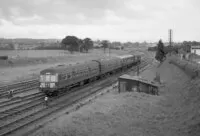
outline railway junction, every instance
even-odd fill
[[[142,56],[142,60],[139,65],[141,78],[136,77],[138,68],[133,66],[133,67],[125,72],[125,71],[109,76],[82,86],[71,87],[67,93],[62,92],[58,95],[54,97],[49,97],[48,102],[48,106],[46,106],[44,100],[45,94],[40,91],[32,91],[38,89],[34,86],[39,83],[35,80],[0,87],[2,91],[0,103],[0,119],[1,123],[0,128],[0,135],[30,135],[34,136],[39,135],[43,136],[52,135],[167,135],[187,135],[191,133],[196,136],[198,129],[194,129],[197,122],[191,119],[193,118],[197,118],[197,114],[190,114],[190,110],[196,109],[198,105],[193,105],[192,109],[188,109],[187,104],[180,108],[176,108],[186,102],[186,98],[184,97],[190,96],[187,92],[187,90],[181,94],[181,90],[190,88],[192,83],[191,83],[189,78],[177,67],[172,64],[169,64],[167,59],[159,68],[157,62],[152,59],[154,54],[148,53],[148,55]],[[142,84],[144,88],[159,89],[159,95],[152,95],[147,92],[130,91],[128,92],[118,93],[120,86],[119,75],[121,79],[125,78],[134,79],[133,81]],[[7,93],[2,90],[7,87],[14,88],[13,97],[12,99],[7,99]],[[158,72],[160,75],[161,83],[160,87],[157,83],[153,82]],[[186,114],[191,116],[192,118],[188,118],[182,119]],[[198,85],[196,84],[191,87],[196,87]],[[173,91],[176,86],[177,91]],[[120,76],[127,73],[128,75]],[[193,83],[197,83],[196,79]],[[175,119],[177,123],[173,123]],[[184,110],[184,115],[181,114]],[[180,101],[176,102],[178,98]],[[178,80],[183,79],[183,81]]]
[[[68,93],[62,93],[55,97],[50,98],[48,106],[44,106],[44,94],[40,91],[35,91],[38,87],[38,80],[32,80],[4,86],[1,86],[1,101],[0,105],[1,109],[0,116],[1,121],[0,132],[1,135],[12,135],[13,133],[15,136],[17,131],[21,132],[25,130],[29,132],[34,130],[32,126],[39,126],[41,125],[36,125],[37,123],[41,124],[43,119],[48,122],[50,119],[51,121],[50,115],[53,114],[58,113],[67,107],[71,107],[74,104],[78,103],[82,100],[91,97],[93,94],[96,98],[97,93],[101,92],[104,88],[108,87],[113,84],[117,81],[117,76],[122,73],[117,73],[119,74],[111,76],[108,78],[104,78],[99,81],[94,82],[94,83],[83,86],[71,88]],[[142,61],[140,67],[143,68],[151,61],[148,59]],[[9,96],[8,90],[12,90],[14,97],[7,100],[7,96]],[[27,125],[30,129],[25,128]],[[46,120],[44,119],[49,117],[50,118]],[[67,103],[63,103],[67,101]]]

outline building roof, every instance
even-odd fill
[[[139,76],[131,76],[126,74],[119,77],[121,79],[125,79],[137,81],[150,85],[154,86],[155,87],[159,87],[160,85],[156,82],[145,79]]]
[[[200,49],[200,46],[196,45],[192,45],[191,48],[192,49]]]

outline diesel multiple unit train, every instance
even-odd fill
[[[40,73],[40,83],[39,90],[43,92],[47,95],[57,94],[60,91],[64,89],[67,90],[73,86],[77,85],[81,85],[80,86],[98,79],[109,75],[117,72],[122,71],[132,66],[137,64],[141,62],[141,57],[138,55],[122,55],[124,56],[119,56],[111,58],[106,59],[102,59],[87,61],[83,63],[78,63],[74,65],[61,65],[54,67],[42,70]]]

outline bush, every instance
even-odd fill
[[[198,77],[196,76],[200,76],[200,65],[196,63],[191,62],[184,60],[182,60],[178,58],[172,58],[174,59],[170,60],[171,63],[177,66],[183,70],[190,76],[193,78]]]

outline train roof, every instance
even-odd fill
[[[97,60],[114,60],[118,58],[114,57],[109,57],[107,58],[102,58]]]
[[[120,61],[120,59],[116,57],[112,57],[110,58],[104,58],[93,60],[94,61],[103,63],[102,62],[118,61]]]
[[[115,56],[121,59],[133,57],[133,55],[129,54],[125,55],[117,56]]]
[[[61,65],[54,67],[48,68],[41,71],[40,74],[51,73],[53,74],[65,72],[66,73],[70,72],[74,69],[79,70],[79,69],[83,69],[84,67],[86,68],[94,66],[94,64],[95,64],[97,63],[92,61],[88,61],[86,62],[73,64],[65,65]]]

